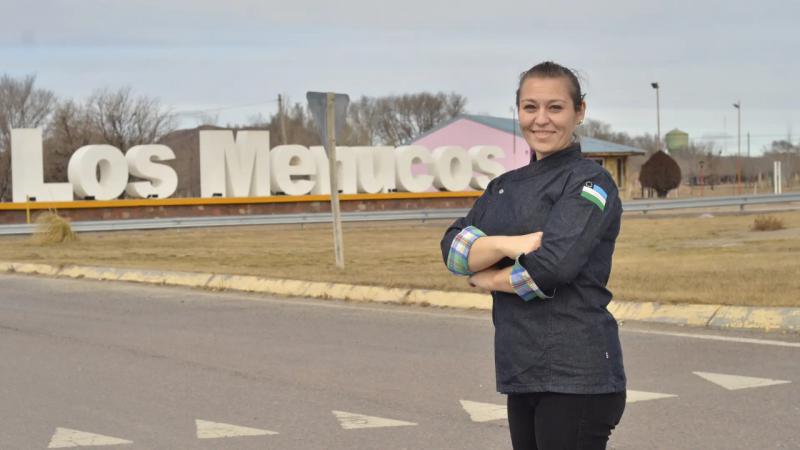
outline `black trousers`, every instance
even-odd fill
[[[508,418],[513,446],[514,450],[604,450],[612,430],[619,423],[625,407],[626,393],[624,392],[605,394],[576,394],[544,393],[514,394],[508,395]]]

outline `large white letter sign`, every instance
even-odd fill
[[[473,172],[472,166],[472,162],[466,150],[457,146],[444,146],[436,148],[433,152],[434,168],[434,185],[438,188],[453,192],[464,191],[469,187]]]
[[[315,185],[312,179],[316,173],[314,159],[309,149],[300,145],[281,145],[276,147],[270,152],[271,162],[271,183],[273,192],[281,192],[291,196],[300,196],[309,194]]]
[[[38,129],[11,129],[11,160],[12,202],[25,202],[28,197],[35,197],[37,201],[73,201],[72,186],[68,183],[43,183],[43,157],[42,130]]]
[[[175,159],[175,154],[170,148],[164,145],[139,145],[129,149],[125,156],[128,163],[128,168],[130,175],[147,180],[128,183],[126,189],[127,194],[132,197],[145,198],[153,196],[160,198],[166,198],[172,196],[177,188],[178,182],[177,174],[173,168],[167,165],[157,163],[154,161],[167,161]]]
[[[415,176],[412,171],[412,166],[418,162],[423,164],[429,172],[432,165],[432,159],[430,154],[426,148],[421,146],[411,145],[413,146],[403,146],[395,148],[396,164],[396,169],[398,188],[404,191],[411,192],[422,192],[427,191],[431,187],[434,177],[429,174],[420,174]]]
[[[353,147],[357,157],[358,191],[372,194],[381,192],[385,193],[395,189],[396,185],[395,172],[395,156],[393,147]]]
[[[233,130],[202,130],[200,135],[201,197],[211,197],[218,193],[223,196],[244,197],[251,195],[262,196],[270,196],[269,185],[269,131],[239,131],[234,139]]]
[[[357,163],[356,154],[352,148],[336,146],[337,172],[338,189],[345,194],[354,194],[358,192],[357,173]],[[330,195],[330,169],[328,155],[323,146],[313,146],[309,148],[314,160],[316,167],[316,176],[312,177],[315,184],[311,193],[317,195]]]
[[[119,149],[110,145],[88,145],[80,148],[73,154],[68,165],[68,178],[73,187],[75,193],[82,197],[93,197],[97,200],[110,200],[115,199],[121,195],[125,188],[128,180],[128,170],[126,158]],[[97,176],[99,168],[99,180]]]
[[[480,174],[474,176],[470,182],[470,186],[479,190],[485,190],[491,180],[505,172],[505,167],[495,159],[506,157],[504,152],[499,146],[491,146],[483,145],[470,148],[468,152],[473,162],[473,169]]]

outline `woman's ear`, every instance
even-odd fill
[[[577,115],[576,119],[578,124],[582,123],[584,120],[587,106],[585,101],[582,101],[580,107],[578,111],[576,111]]]

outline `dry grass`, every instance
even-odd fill
[[[772,216],[757,216],[755,219],[751,229],[754,231],[773,231],[780,230],[785,228],[782,220],[776,217]]]
[[[22,237],[0,237],[0,260],[58,264],[77,263],[89,265],[240,274],[362,284],[470,291],[463,278],[451,276],[443,267],[438,241],[448,222],[408,223],[345,223],[344,228],[346,270],[340,273],[334,266],[330,225],[241,227],[155,231],[82,233],[80,243],[68,242],[58,246],[39,246]],[[674,217],[626,215],[615,255],[610,287],[619,300],[638,301],[716,303],[739,305],[771,305],[800,306],[800,212],[773,213],[786,225],[785,230],[750,233],[753,215],[719,215],[709,218],[693,216]]]
[[[77,237],[73,231],[68,220],[60,216],[54,211],[48,211],[40,214],[35,218],[36,228],[33,237],[33,242],[40,245],[57,244],[76,241]]]

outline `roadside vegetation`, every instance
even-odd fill
[[[81,233],[80,241],[43,246],[25,236],[0,237],[0,259],[5,261],[143,268],[177,271],[208,272],[387,286],[470,291],[465,279],[449,275],[441,261],[439,241],[448,222],[395,222],[391,223],[344,223],[346,271],[340,273],[334,266],[330,225],[241,227],[125,232]],[[616,250],[612,275],[609,285],[616,299],[628,301],[715,303],[741,305],[800,306],[800,211],[770,213],[771,218],[782,223],[784,229],[754,232],[754,215],[696,215],[679,217],[626,215]]]

